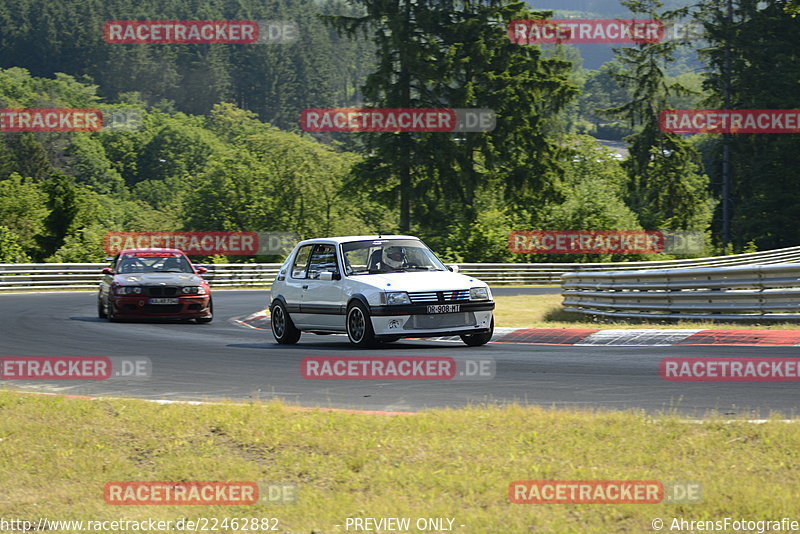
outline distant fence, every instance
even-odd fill
[[[476,263],[459,264],[460,271],[477,277],[491,284],[561,284],[563,274],[615,270],[632,270],[670,268],[705,268],[738,265],[764,265],[800,262],[800,246],[771,251],[718,257],[682,260],[612,263],[512,263],[508,264]],[[108,263],[39,263],[35,264],[0,264],[0,291],[18,290],[70,289],[74,290],[95,289],[102,277],[101,271]],[[222,264],[206,265],[210,272],[203,276],[215,287],[235,287],[240,286],[267,287],[271,285],[281,264]]]
[[[645,270],[567,273],[563,277],[562,291],[564,310],[607,317],[661,319],[742,320],[800,320],[800,263],[771,265],[754,265],[684,269]]]

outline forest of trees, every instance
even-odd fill
[[[732,209],[731,244],[720,242],[721,134],[679,135],[660,131],[656,115],[663,108],[722,107],[726,89],[733,109],[798,109],[799,21],[783,3],[735,0],[734,24],[726,19],[723,3],[714,1],[667,11],[659,0],[628,0],[622,4],[637,18],[697,18],[706,28],[705,42],[643,43],[619,48],[615,59],[596,70],[582,69],[579,51],[571,46],[518,45],[507,40],[503,21],[550,16],[521,2],[505,0],[365,0],[341,1],[183,0],[6,0],[0,8],[0,108],[68,107],[139,110],[143,119],[140,129],[84,133],[2,133],[0,139],[0,261],[101,261],[103,233],[122,230],[215,230],[292,231],[304,237],[402,231],[421,236],[449,261],[605,261],[619,257],[520,256],[507,251],[508,232],[527,229],[698,230],[709,236],[707,253],[800,245],[790,222],[800,217],[800,194],[791,190],[797,134],[738,134],[730,136]],[[497,128],[491,133],[309,134],[299,131],[298,118],[303,108],[345,106],[491,108],[497,113]],[[101,29],[106,20],[292,20],[300,27],[301,40],[290,45],[110,45],[103,41]],[[631,155],[621,162],[594,139],[625,139]],[[704,66],[699,72],[683,59],[698,52]],[[726,41],[733,52],[730,62],[723,61]]]

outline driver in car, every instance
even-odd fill
[[[395,270],[401,270],[408,266],[406,255],[405,248],[400,246],[390,246],[383,249],[380,265],[381,270],[386,270],[390,271]]]

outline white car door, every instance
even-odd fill
[[[336,245],[332,244],[317,244],[312,252],[307,271],[307,277],[302,287],[300,312],[304,326],[326,330],[344,331],[345,320],[342,284]],[[322,279],[321,273],[332,273]]]
[[[303,288],[306,284],[306,274],[308,263],[314,244],[301,246],[297,251],[285,277],[284,284],[280,291],[286,303],[287,310],[296,326],[302,325],[303,318],[300,312],[300,305],[302,297]]]

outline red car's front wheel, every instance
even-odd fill
[[[110,294],[106,302],[106,314],[109,321],[114,322],[119,322],[120,320],[114,311],[114,306]]]
[[[205,324],[210,323],[213,319],[213,303],[212,299],[209,299],[209,316],[207,317],[202,317],[196,318],[196,322],[200,324]]]

